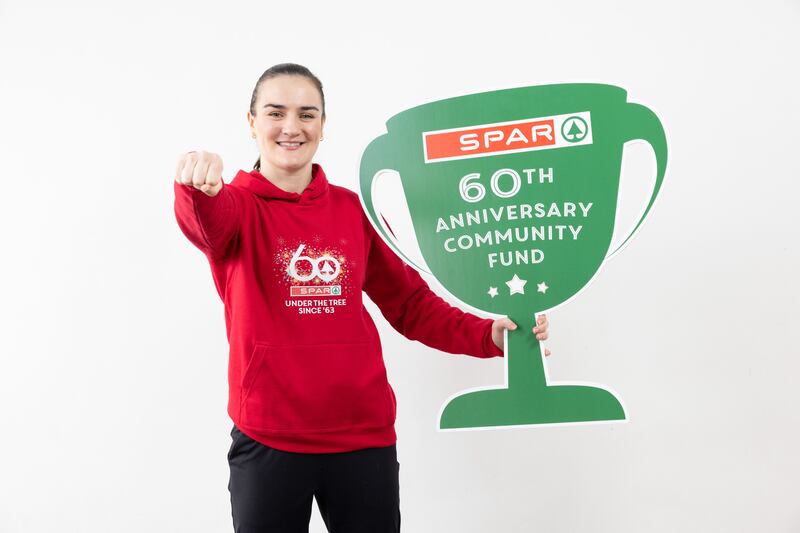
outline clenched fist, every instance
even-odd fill
[[[222,159],[218,154],[202,151],[191,151],[181,156],[178,161],[175,177],[176,182],[199,189],[207,195],[213,197],[219,192],[223,185],[221,177],[223,166]]]

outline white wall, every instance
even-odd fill
[[[631,99],[656,109],[667,128],[670,150],[667,180],[657,207],[630,246],[611,260],[581,297],[551,313],[550,378],[602,382],[621,394],[630,415],[629,423],[441,434],[434,430],[440,403],[459,389],[502,382],[503,363],[443,354],[397,335],[369,303],[383,337],[390,379],[398,395],[402,528],[410,532],[736,532],[800,530],[800,401],[797,339],[800,251],[797,228],[800,14],[797,0],[753,2],[401,2],[350,8],[341,3],[98,2],[0,2],[0,226],[2,233],[0,332],[0,532],[215,532],[232,530],[228,490],[227,347],[222,309],[205,259],[181,234],[174,219],[171,178],[178,155],[186,149],[206,149],[222,154],[228,179],[258,156],[245,121],[251,90],[262,70],[281,61],[303,62],[324,81],[328,108],[327,136],[317,156],[333,182],[356,189],[359,154],[391,115],[419,103],[477,91],[556,81],[610,82],[627,88]],[[649,165],[648,152],[631,149],[625,156]],[[324,531],[315,509],[311,531]]]

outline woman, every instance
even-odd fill
[[[311,161],[323,136],[325,106],[321,82],[305,67],[284,63],[266,70],[254,88],[247,119],[261,155],[250,173],[240,170],[229,184],[223,182],[221,157],[209,152],[190,152],[180,157],[174,181],[176,218],[182,231],[208,258],[217,289],[223,301],[230,349],[228,412],[234,423],[229,458],[232,513],[236,532],[307,531],[313,497],[330,532],[396,532],[400,525],[394,394],[387,381],[377,330],[361,299],[365,290],[394,328],[407,337],[444,351],[481,357],[502,356],[504,328],[517,328],[509,319],[482,319],[451,306],[430,291],[426,283],[385,245],[364,215],[357,194],[328,182],[324,171]],[[542,316],[533,331],[541,341],[547,338],[547,318]]]

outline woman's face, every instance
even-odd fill
[[[308,167],[309,173],[312,158],[317,150],[323,129],[322,102],[320,93],[312,81],[302,76],[294,75],[283,75],[263,81],[257,95],[254,117],[248,110],[247,115],[251,130],[255,134],[261,157],[261,174],[284,175],[301,171]]]

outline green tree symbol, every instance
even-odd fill
[[[567,119],[562,126],[562,136],[569,142],[573,143],[578,142],[584,139],[588,131],[588,127],[585,121],[580,117],[575,116]],[[564,132],[568,125],[569,127],[568,131]],[[578,125],[582,122],[582,127]]]

